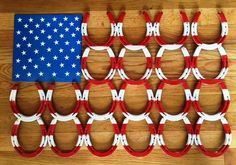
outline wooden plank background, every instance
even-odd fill
[[[90,10],[91,18],[88,25],[90,37],[97,43],[102,43],[106,40],[110,30],[109,23],[106,14],[107,9],[111,9],[117,19],[120,9],[126,9],[127,15],[124,22],[124,32],[130,42],[137,43],[142,39],[145,33],[145,23],[139,11],[146,8],[153,19],[157,11],[162,9],[164,13],[161,23],[161,35],[168,42],[176,42],[181,35],[182,25],[178,9],[185,9],[190,20],[192,19],[194,12],[198,10],[202,11],[199,26],[199,33],[203,41],[209,43],[216,40],[220,32],[220,25],[216,14],[219,9],[223,10],[229,22],[229,34],[224,44],[229,58],[230,69],[225,81],[230,91],[232,100],[230,107],[226,116],[231,126],[233,135],[236,131],[236,96],[236,56],[236,1],[191,1],[172,1],[158,2],[153,0],[145,1],[138,0],[134,1],[110,1],[106,0],[90,1],[79,1],[69,0],[65,1],[47,0],[18,0],[14,1],[0,0],[0,7],[0,110],[0,164],[4,165],[34,164],[113,164],[197,164],[228,164],[236,164],[236,142],[234,136],[231,147],[225,155],[215,158],[206,157],[193,146],[192,150],[186,155],[181,158],[173,158],[164,154],[158,145],[149,156],[142,158],[136,158],[131,156],[120,146],[111,156],[104,158],[95,157],[83,146],[77,154],[70,158],[64,159],[57,156],[47,147],[40,156],[30,159],[26,159],[18,155],[14,150],[10,141],[10,134],[12,125],[15,120],[8,101],[11,83],[13,40],[13,21],[15,13],[81,13]],[[137,150],[142,150],[147,146],[150,136],[147,125],[144,121],[139,122],[130,122],[127,132],[130,145]],[[58,111],[63,114],[68,114],[75,104],[75,97],[71,85],[58,83],[53,100]],[[24,114],[30,115],[34,113],[39,103],[37,93],[32,83],[22,83],[18,97],[18,102]],[[109,122],[94,122],[91,134],[93,143],[97,149],[104,150],[111,145],[113,137],[113,130]],[[186,134],[183,122],[167,122],[164,133],[166,144],[172,149],[179,149],[184,146],[186,139]],[[220,122],[204,122],[201,131],[202,142],[208,148],[215,149],[220,146],[224,138]],[[129,86],[125,96],[125,101],[131,112],[137,114],[142,112],[146,104],[147,99],[144,88],[139,86]],[[174,114],[180,111],[184,104],[184,94],[181,87],[168,86],[163,92],[163,103],[170,113]],[[89,97],[91,105],[96,113],[105,113],[111,102],[111,95],[106,85],[93,87]],[[175,78],[179,76],[183,69],[183,60],[180,51],[166,51],[162,61],[162,68],[168,77]],[[220,67],[220,59],[217,51],[202,51],[198,64],[202,72],[206,77],[211,78],[218,74]],[[200,101],[202,106],[210,114],[217,112],[222,100],[220,88],[216,86],[208,88],[204,86],[201,91]],[[56,127],[56,141],[61,148],[66,150],[72,148],[76,140],[76,129],[72,122],[60,123]],[[134,52],[128,51],[125,57],[125,69],[132,79],[141,77],[145,69],[145,59],[142,52]],[[29,150],[33,150],[40,142],[40,131],[36,123],[23,123],[20,132],[20,142]],[[109,67],[109,59],[105,53],[92,51],[88,63],[90,72],[97,78],[103,78]],[[154,59],[159,47],[153,37],[148,47]],[[159,83],[154,71],[149,81],[154,93]],[[161,117],[154,106],[150,115],[156,126]],[[124,118],[118,107],[114,115],[120,127]],[[196,46],[190,36],[186,45],[191,55]],[[118,39],[116,39],[112,48],[117,56],[122,47]],[[188,117],[194,125],[198,117],[192,107]],[[84,127],[88,118],[83,107],[79,116]],[[122,82],[117,72],[113,81],[118,91]],[[191,73],[187,81],[193,91],[196,81]],[[51,118],[47,109],[43,116],[44,121],[49,125]],[[83,78],[81,85],[82,89],[86,83]],[[44,84],[45,90],[48,84]]]

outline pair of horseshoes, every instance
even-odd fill
[[[198,80],[205,79],[205,78],[200,72],[197,66],[197,61],[199,56],[202,49],[204,50],[208,50],[208,51],[217,49],[220,55],[221,59],[221,69],[220,73],[213,79],[224,79],[228,71],[228,59],[227,54],[223,46],[222,45],[228,34],[228,23],[226,18],[223,12],[218,12],[221,24],[221,33],[216,42],[216,43],[209,44],[203,43],[198,34],[198,29],[197,31],[198,26],[198,22],[201,12],[196,12],[194,16],[191,28],[192,36],[192,37],[194,41],[198,46],[195,50],[193,55],[192,64],[192,70],[194,75]]]

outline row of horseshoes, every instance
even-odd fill
[[[89,18],[89,12],[84,15],[82,26],[82,33],[83,39],[88,47],[84,51],[82,57],[82,72],[84,77],[88,82],[82,93],[78,83],[72,83],[76,97],[76,104],[72,112],[67,115],[62,115],[58,113],[53,105],[52,98],[55,84],[50,84],[46,93],[46,95],[41,85],[37,82],[36,85],[40,99],[40,105],[37,112],[31,116],[26,116],[20,112],[16,102],[16,95],[20,84],[15,84],[12,88],[10,95],[10,105],[17,119],[13,125],[11,138],[12,144],[18,153],[26,157],[33,157],[41,153],[48,144],[57,155],[64,157],[68,157],[74,155],[84,143],[92,154],[103,157],[112,154],[116,149],[120,141],[126,151],[132,155],[140,157],[148,155],[152,151],[157,143],[165,153],[171,156],[178,157],[185,155],[191,148],[194,143],[200,151],[206,155],[214,157],[222,155],[228,148],[232,139],[231,130],[228,122],[224,116],[228,109],[230,102],[230,94],[223,80],[227,73],[228,69],[228,61],[226,52],[222,45],[228,33],[228,24],[223,12],[219,12],[219,16],[221,23],[222,31],[220,36],[216,43],[210,44],[203,43],[198,35],[197,29],[200,12],[196,12],[193,19],[190,31],[190,23],[184,10],[180,12],[183,22],[184,28],[182,37],[176,44],[168,44],[160,37],[160,22],[163,12],[158,12],[154,23],[152,23],[150,17],[145,10],[143,13],[146,23],[146,34],[144,39],[138,44],[134,45],[129,43],[125,37],[123,31],[123,21],[125,17],[125,12],[121,12],[117,23],[111,12],[107,13],[111,26],[111,33],[109,38],[105,44],[98,45],[90,40],[87,30],[87,25]],[[225,135],[225,139],[223,145],[218,150],[214,151],[208,150],[202,145],[200,137],[200,128],[204,121],[216,121],[220,120],[223,125]],[[149,144],[145,150],[141,151],[134,150],[129,144],[126,135],[126,129],[127,125],[130,120],[135,121],[145,120],[149,126],[151,135]],[[166,121],[184,121],[188,136],[185,147],[179,151],[173,151],[166,146],[163,138],[164,125]],[[114,139],[110,148],[105,151],[100,151],[95,149],[90,138],[90,130],[91,126],[95,120],[101,121],[108,120],[112,123],[114,130]],[[162,104],[161,100],[163,88],[167,85],[181,85],[184,89],[186,101],[182,112],[178,114],[174,115],[167,113]],[[162,71],[161,66],[161,58],[165,50],[175,50],[180,48],[185,60],[185,68],[181,76],[175,80],[169,80]],[[219,85],[222,91],[224,101],[218,113],[211,115],[205,113],[200,105],[199,100],[200,90],[202,85],[215,85]],[[77,127],[78,138],[74,148],[69,151],[62,151],[56,144],[54,138],[55,128],[58,121],[70,121],[73,120]],[[197,67],[197,60],[202,49],[207,50],[212,50],[217,49],[221,56],[221,70],[217,77],[213,79],[205,79]],[[25,151],[18,141],[18,131],[21,122],[32,122],[37,121],[40,126],[42,133],[41,143],[37,149],[33,151]],[[92,77],[87,68],[87,58],[91,49],[98,51],[106,50],[110,58],[111,65],[111,69],[103,80],[98,80]],[[125,92],[128,85],[143,85],[146,89],[148,98],[148,102],[144,112],[138,115],[135,115],[129,112],[124,101]],[[123,59],[127,49],[133,51],[142,50],[146,58],[146,70],[143,76],[138,80],[131,80],[125,72],[123,64]],[[91,107],[88,100],[90,89],[95,85],[102,85],[104,84],[108,85],[110,89],[112,97],[112,103],[107,113],[103,114],[96,114]],[[153,35],[155,36],[157,43],[161,46],[157,53],[155,64],[153,65],[151,55],[146,46]],[[148,82],[154,67],[156,74],[161,81],[155,95],[154,94]],[[189,54],[184,45],[191,31],[194,42],[198,45],[192,57]],[[151,109],[155,104],[162,117],[157,128],[154,124],[152,120],[149,116]],[[77,116],[82,105],[84,106],[89,117],[84,130]],[[186,82],[186,81],[191,70],[196,78],[199,80],[192,94]],[[192,105],[200,117],[197,122],[195,128],[192,125],[187,116]],[[121,128],[119,128],[116,120],[113,116],[115,110],[118,105],[125,117]],[[110,47],[117,36],[123,46],[117,59],[113,51]],[[48,129],[46,127],[41,117],[47,106],[53,118]],[[118,92],[112,82],[112,80],[117,70],[119,75],[124,82]]]

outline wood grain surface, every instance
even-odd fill
[[[230,1],[172,1],[159,2],[152,0],[144,1],[140,0],[118,1],[99,0],[95,1],[84,1],[68,0],[64,1],[48,0],[17,0],[13,1],[1,0],[0,5],[0,165],[18,165],[23,164],[34,165],[39,164],[43,165],[50,164],[110,164],[169,164],[230,165],[236,164],[236,141],[234,135],[236,131],[236,27],[236,1]],[[11,128],[15,119],[8,102],[11,84],[13,45],[13,26],[14,14],[19,13],[82,13],[90,10],[91,18],[88,26],[90,37],[97,43],[105,43],[110,31],[109,22],[106,15],[107,9],[111,9],[117,19],[120,9],[126,9],[127,14],[124,21],[124,32],[129,41],[136,44],[145,36],[145,23],[140,13],[142,9],[147,9],[153,21],[156,12],[162,9],[164,13],[161,23],[161,35],[167,42],[174,43],[181,35],[183,27],[179,14],[179,9],[184,9],[191,21],[194,13],[198,10],[202,11],[199,26],[199,33],[203,41],[207,43],[214,42],[220,33],[220,26],[216,11],[223,10],[229,23],[229,34],[224,44],[228,55],[230,68],[225,80],[230,92],[232,101],[226,116],[231,126],[233,134],[233,142],[226,154],[216,158],[210,158],[203,155],[194,146],[188,154],[180,158],[173,158],[164,154],[158,145],[149,156],[142,158],[136,158],[129,155],[121,145],[111,156],[104,158],[95,157],[83,146],[77,154],[70,158],[64,159],[57,156],[47,146],[40,156],[30,159],[25,159],[17,154],[11,144],[10,139]],[[53,97],[53,101],[59,113],[68,114],[75,104],[75,96],[70,84],[58,83]],[[127,130],[128,140],[131,146],[137,150],[142,150],[148,145],[150,134],[146,122],[130,122]],[[214,150],[222,144],[224,137],[221,122],[204,122],[201,131],[202,142],[206,147]],[[33,83],[22,83],[17,99],[23,113],[29,115],[35,112],[39,103],[38,96]],[[183,122],[167,122],[164,133],[165,142],[172,149],[178,150],[184,146],[187,136]],[[111,124],[107,121],[94,123],[91,131],[92,141],[97,149],[104,150],[111,145],[113,138],[113,130]],[[129,86],[125,96],[125,101],[129,111],[135,114],[141,113],[146,105],[147,98],[145,90],[142,86]],[[181,111],[185,101],[182,87],[167,86],[163,93],[163,103],[168,112],[174,114]],[[179,50],[174,51],[166,51],[162,59],[162,67],[167,77],[174,79],[180,75],[183,69],[183,58]],[[59,122],[56,128],[56,141],[59,147],[66,150],[71,149],[76,141],[76,129],[73,122]],[[89,97],[89,101],[95,112],[100,113],[106,112],[111,102],[111,95],[106,85],[92,87]],[[221,90],[216,86],[210,87],[204,86],[201,91],[200,102],[205,111],[211,114],[216,113],[222,101]],[[204,76],[211,78],[217,75],[220,69],[220,58],[217,51],[202,51],[198,63],[200,69]],[[110,66],[109,59],[105,52],[91,51],[88,61],[89,70],[95,78],[104,78]],[[145,68],[145,59],[141,51],[135,52],[127,51],[124,64],[128,75],[132,78],[138,79],[143,75]],[[40,141],[40,132],[37,122],[23,123],[20,130],[20,142],[24,145],[25,149],[32,150],[37,147]],[[154,59],[159,47],[153,37],[148,48]],[[149,81],[155,93],[159,81],[154,71]],[[154,106],[150,115],[156,126],[161,118]],[[196,46],[190,36],[186,44],[188,50],[192,55]],[[80,110],[79,117],[84,127],[88,118],[84,108]],[[119,108],[116,108],[115,116],[120,127],[124,118]],[[117,57],[122,46],[117,38],[112,47]],[[187,81],[192,91],[197,82],[192,73],[191,73]],[[194,125],[198,117],[192,107],[188,117]],[[118,91],[122,82],[117,72],[113,81]],[[48,126],[52,118],[47,110],[42,117]],[[84,88],[86,82],[83,78],[80,86]],[[44,89],[47,90],[47,84],[44,84]]]

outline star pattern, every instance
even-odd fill
[[[46,15],[15,15],[14,45],[13,74],[12,76],[13,81],[21,82],[19,81],[33,82],[37,81],[44,82],[70,82],[75,81],[79,82],[81,77],[81,68],[80,64],[82,44],[82,38],[80,29],[82,21],[82,16],[79,14],[70,14],[66,15],[54,14],[50,14]]]

